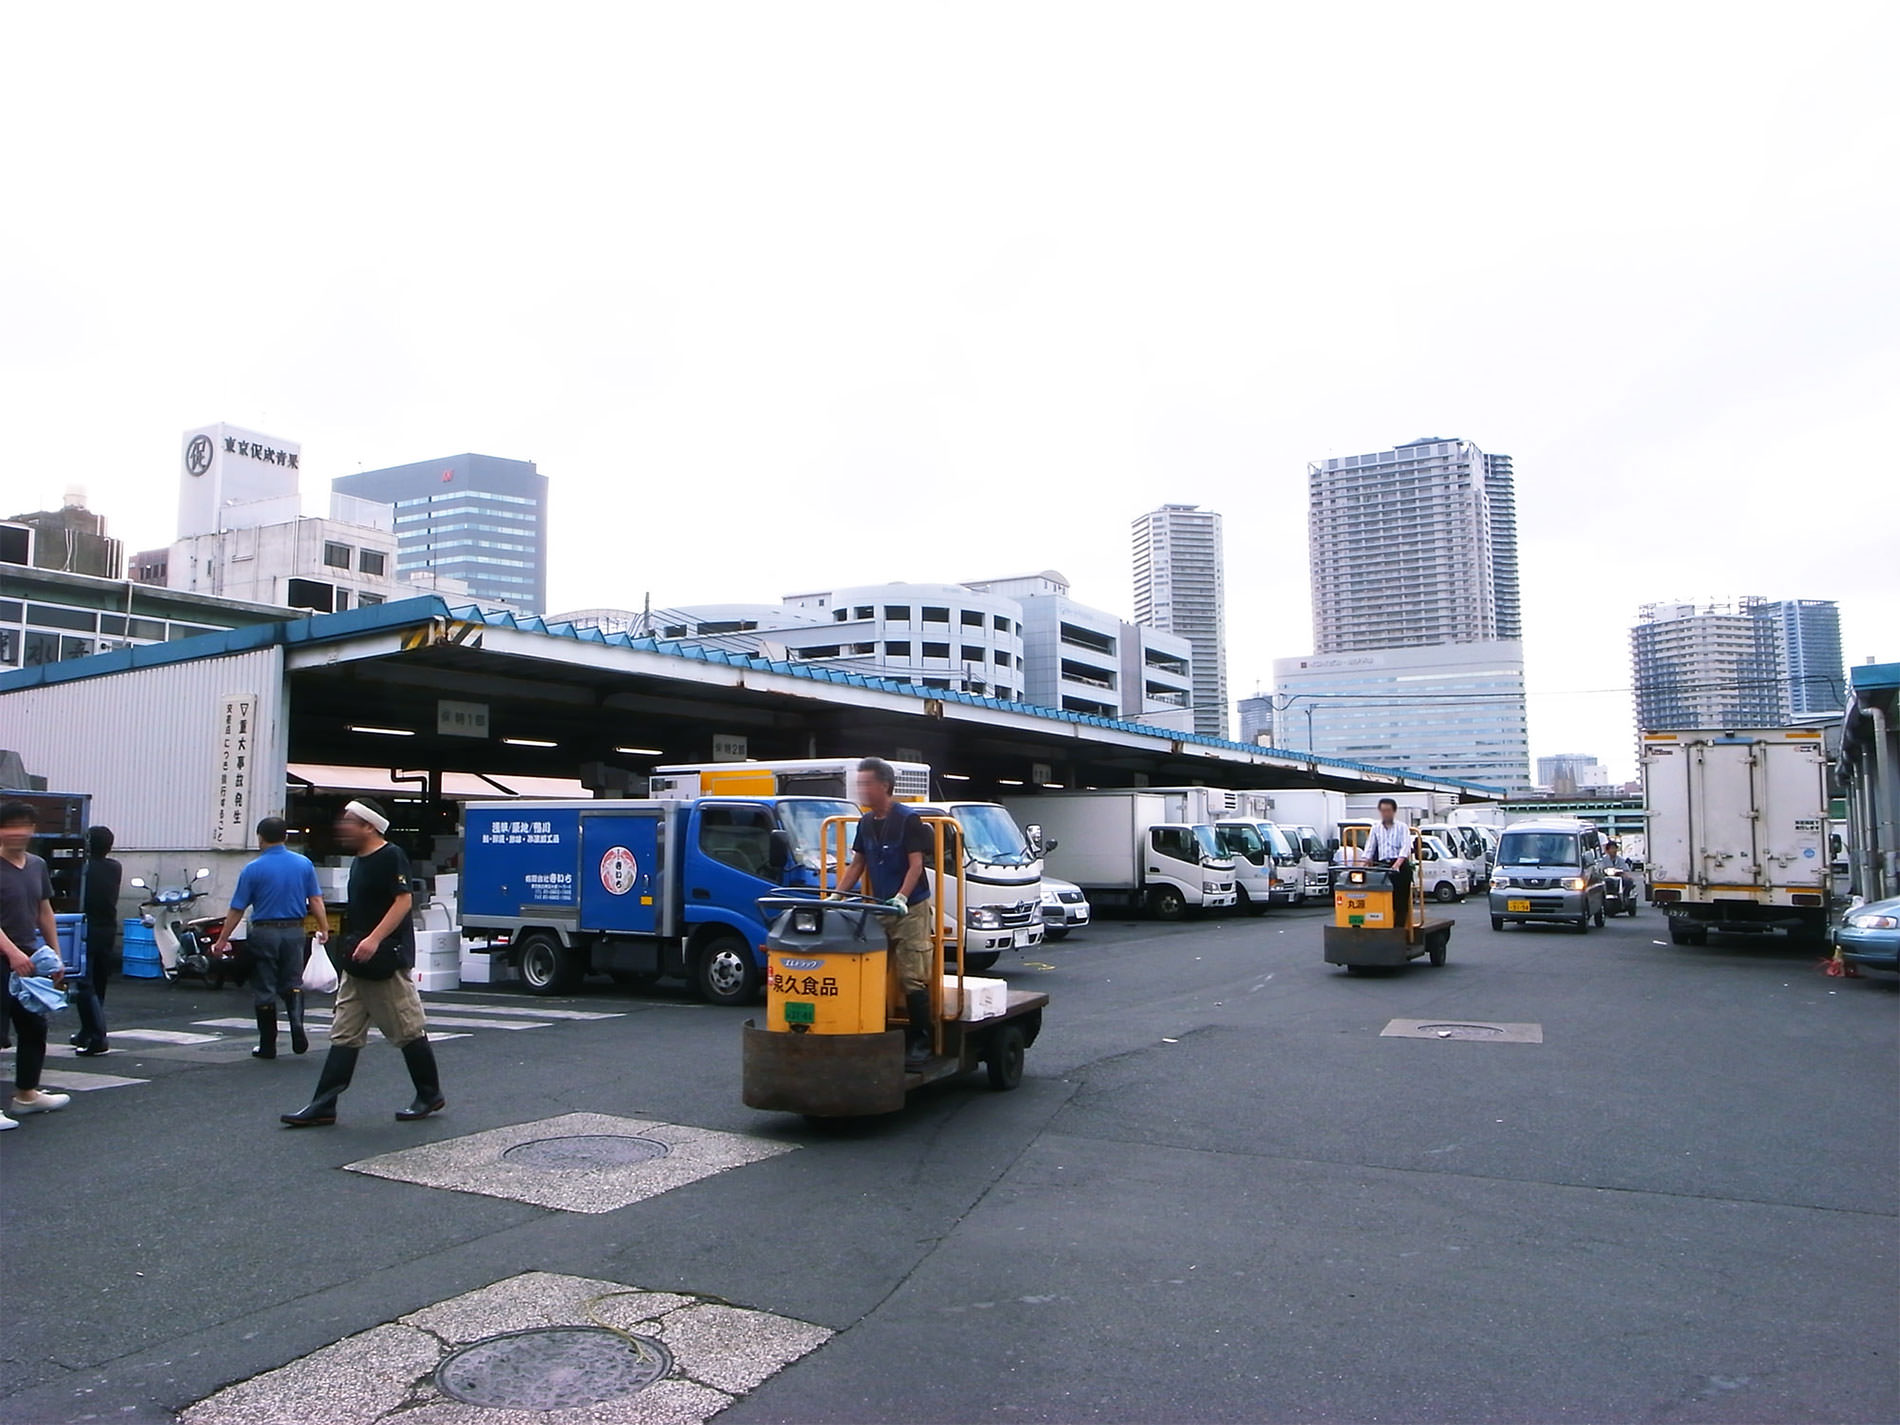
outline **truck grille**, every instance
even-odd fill
[[[1016,928],[1033,924],[1040,920],[1040,902],[1023,902],[1010,906],[997,906],[1003,926],[1010,928]]]

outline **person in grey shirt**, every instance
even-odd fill
[[[7,971],[27,979],[36,975],[32,954],[44,946],[58,953],[58,929],[52,906],[52,882],[45,861],[27,850],[38,828],[37,814],[27,802],[13,801],[0,806],[0,953]],[[0,1120],[0,1130],[16,1128],[18,1116],[62,1110],[70,1101],[69,1095],[46,1093],[39,1086],[47,1045],[47,1018],[27,1007],[7,989],[0,987],[7,1017],[16,1041],[15,1092]],[[63,985],[63,974],[55,982]]]
[[[215,948],[218,953],[228,952],[230,939],[247,909],[252,913],[248,944],[252,959],[252,978],[259,1044],[252,1057],[267,1060],[276,1058],[277,1004],[281,999],[286,1009],[293,1053],[304,1054],[308,1048],[301,980],[304,963],[304,928],[307,916],[316,920],[319,947],[328,936],[327,914],[315,868],[308,858],[287,848],[288,826],[282,817],[271,816],[259,821],[256,832],[262,853],[242,870]]]

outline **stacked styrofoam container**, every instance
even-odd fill
[[[960,982],[962,995],[961,1004],[958,997],[959,982],[955,976],[945,975],[944,980],[944,1010],[947,1017],[964,1021],[980,1020],[1002,1015],[1007,1007],[1007,981],[998,978],[964,977]]]
[[[347,893],[350,868],[348,864],[340,866],[328,865],[316,867],[322,898],[327,902],[343,903],[347,901]]]
[[[458,989],[461,983],[460,962],[460,934],[453,930],[422,930],[415,933],[416,961],[414,976],[418,989],[423,992]]]
[[[509,983],[518,978],[517,972],[510,962],[506,953],[492,954],[484,952],[489,943],[486,939],[470,939],[462,942],[460,954],[460,975],[463,985],[479,985]]]

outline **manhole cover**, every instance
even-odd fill
[[[575,1135],[529,1141],[506,1149],[501,1156],[505,1161],[554,1170],[580,1170],[633,1165],[666,1156],[670,1151],[669,1145],[653,1139],[629,1135]]]
[[[1420,1032],[1443,1038],[1462,1039],[1489,1039],[1503,1036],[1506,1031],[1497,1025],[1469,1023],[1425,1023],[1418,1027]]]
[[[631,1395],[670,1373],[672,1359],[661,1342],[644,1337],[627,1338],[605,1329],[586,1327],[553,1327],[500,1335],[462,1347],[443,1359],[435,1374],[436,1386],[449,1397],[474,1406],[521,1410],[551,1410],[594,1405]]]

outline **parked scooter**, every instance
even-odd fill
[[[217,990],[227,983],[242,984],[249,968],[240,960],[238,945],[222,955],[214,952],[220,918],[193,917],[188,912],[206,893],[196,884],[210,875],[209,867],[200,867],[186,884],[154,890],[143,878],[132,878],[131,886],[149,892],[140,905],[144,922],[152,927],[162,969],[167,981],[201,979]]]

